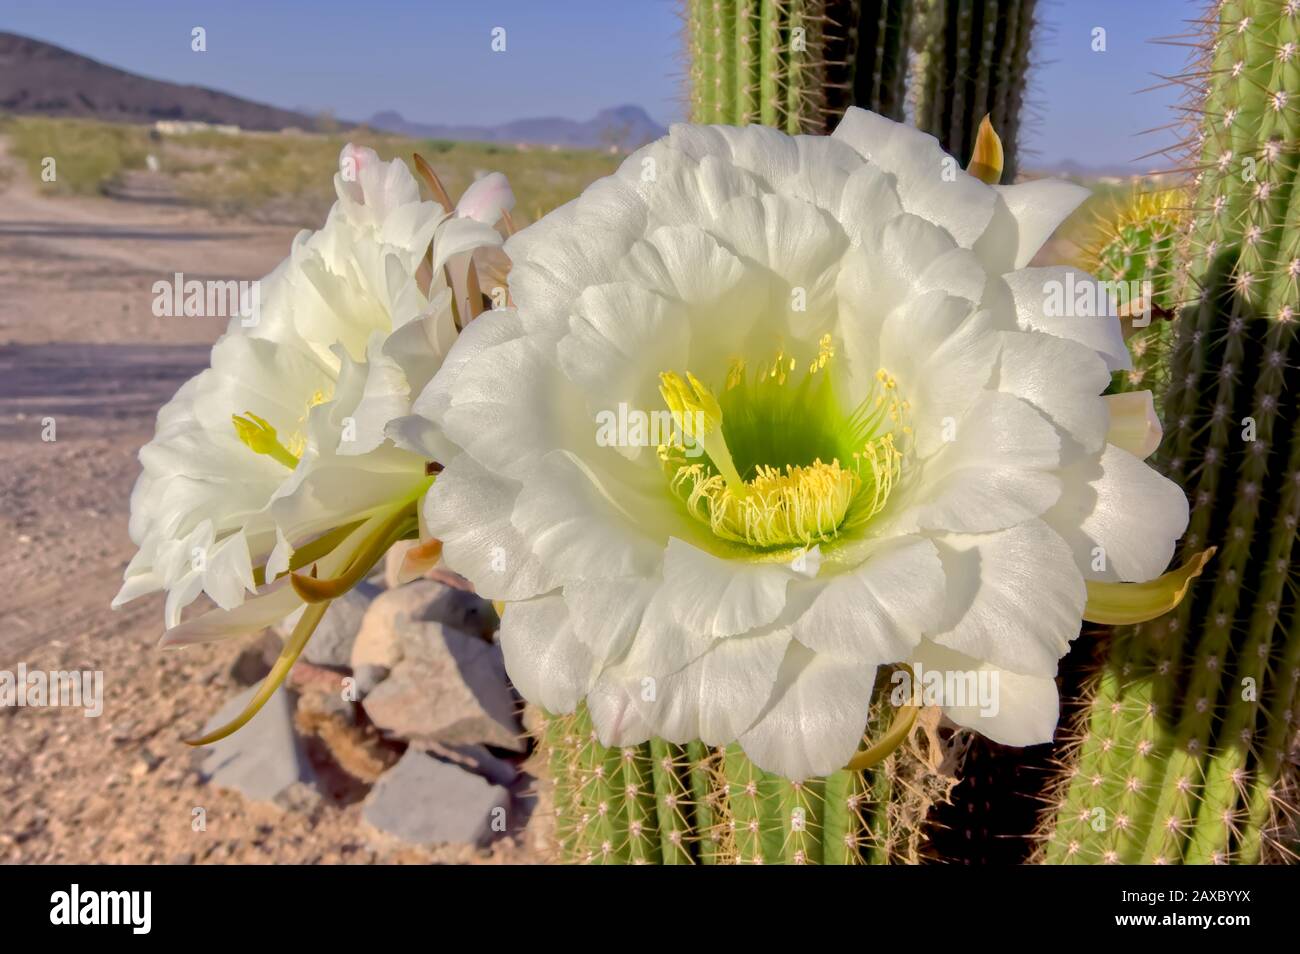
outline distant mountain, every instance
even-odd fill
[[[410,121],[394,111],[376,113],[369,121],[370,127],[413,137],[467,141],[520,143],[578,148],[596,148],[616,146],[622,149],[632,149],[662,136],[667,131],[649,117],[640,106],[626,105],[601,111],[591,120],[583,121],[554,117],[517,120],[493,126],[427,124]]]
[[[250,130],[276,130],[288,127],[315,128],[318,121],[303,114],[265,105],[202,87],[155,80],[113,67],[43,41],[0,31],[0,111],[125,122],[151,123],[157,120],[201,121],[216,124],[233,124]]]
[[[1128,178],[1144,176],[1153,174],[1149,168],[1132,163],[1115,163],[1099,165],[1087,165],[1072,159],[1063,159],[1058,161],[1040,160],[1026,164],[1025,171],[1040,175],[1056,177],[1081,179],[1116,178]]]

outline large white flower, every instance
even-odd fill
[[[910,662],[931,670],[995,670],[1001,677],[996,715],[950,699],[949,716],[1006,744],[1048,741],[1057,720],[1056,664],[1079,630],[1091,582],[1146,581],[1162,573],[1188,517],[1183,493],[1136,457],[1143,427],[1113,428],[1103,389],[1128,358],[1115,317],[1058,317],[1049,306],[1053,285],[1088,281],[1070,269],[1025,266],[1086,191],[1050,180],[993,188],[955,168],[932,137],[855,108],[831,137],[789,137],[771,129],[682,126],[628,158],[617,173],[506,243],[514,308],[486,314],[463,333],[414,409],[429,421],[426,448],[446,465],[425,501],[426,529],[444,541],[444,558],[488,597],[508,601],[501,633],[508,670],[524,697],[554,712],[570,711],[585,698],[604,744],[631,744],[650,737],[740,744],[757,765],[796,779],[842,768],[859,746],[879,665]],[[639,414],[672,413],[677,436],[648,433]],[[634,422],[607,440],[611,421]]]
[[[391,420],[409,414],[411,401],[430,380],[457,334],[446,264],[479,246],[501,243],[493,224],[513,200],[499,175],[471,188],[455,212],[420,198],[418,185],[402,161],[382,162],[371,149],[345,146],[335,182],[338,199],[321,231],[299,233],[287,260],[260,284],[260,310],[254,323],[237,316],[212,351],[211,366],[186,383],[158,415],[156,436],[140,451],[143,472],[132,494],[130,532],[138,547],[114,606],[157,589],[167,591],[165,644],[177,644],[255,631],[292,613],[304,602],[284,573],[291,568],[314,566],[317,578],[353,577],[395,539],[416,533],[416,502],[431,482],[426,457],[389,439],[384,430]],[[219,608],[182,623],[182,609],[205,591]]]

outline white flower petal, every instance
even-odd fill
[[[1104,301],[1096,279],[1081,270],[1065,267],[1027,268],[1004,275],[1003,280],[1011,291],[1019,325],[1024,330],[1040,331],[1085,345],[1103,356],[1110,371],[1131,369],[1131,359],[1123,339],[1122,329],[1111,302]],[[1079,295],[1085,299],[1083,308],[1079,308]]]
[[[1000,744],[1023,747],[1052,741],[1059,716],[1059,696],[1054,677],[1028,676],[1008,671],[925,641],[912,659],[923,667],[923,672],[954,674],[954,684],[978,685],[981,678],[991,697],[981,706],[976,688],[976,699],[960,698],[961,704],[944,704],[943,711],[956,724],[969,728]]]
[[[943,567],[932,541],[916,537],[901,537],[875,549],[858,567],[828,579],[810,607],[793,624],[794,637],[813,650],[867,663],[882,664],[905,658],[922,637],[936,632],[941,625],[945,587]]]
[[[997,364],[998,342],[987,313],[973,311],[972,303],[937,290],[921,293],[890,313],[881,329],[879,345],[881,366],[897,379],[900,394],[912,405],[908,416],[915,432],[917,454],[927,458],[940,448],[947,434],[943,420],[958,421],[990,382]]]
[[[159,645],[166,647],[188,645],[254,633],[277,623],[303,604],[285,577],[257,596],[246,600],[231,610],[213,609],[193,619],[170,628],[163,635]]]
[[[530,598],[550,591],[560,584],[530,551],[524,538],[510,521],[521,487],[517,482],[494,475],[467,455],[461,455],[445,466],[424,498],[422,507],[427,533],[443,541],[443,557],[448,566],[473,582],[479,594],[488,599],[513,601]]]
[[[660,474],[629,466],[617,467],[622,459],[608,453],[607,469],[598,470],[568,451],[554,451],[538,463],[517,498],[511,520],[532,554],[560,580],[616,579],[657,573],[666,539],[675,518],[669,500],[663,495]],[[649,490],[637,485],[647,479],[657,482]],[[663,519],[656,522],[654,514],[661,514]]]
[[[992,216],[997,195],[991,188],[957,167],[956,161],[943,150],[935,138],[912,127],[894,122],[862,109],[851,106],[832,135],[893,175],[897,181],[896,190],[905,211],[921,216],[942,227],[963,247],[970,248],[983,233]]]
[[[864,733],[876,672],[876,666],[815,653],[798,643],[791,643],[779,670],[775,689],[760,715],[738,739],[748,758],[761,768],[793,780],[826,775],[843,768],[856,751]]]
[[[1103,399],[1099,396],[1110,383],[1110,376],[1105,363],[1093,349],[1069,340],[1036,332],[1004,332],[1000,334],[1001,352],[997,389],[1027,401],[1059,428],[1077,447],[1063,448],[1063,457],[1074,457],[1080,450],[1091,454],[1099,452],[1106,439],[1106,418]]]
[[[517,478],[535,469],[542,456],[558,446],[595,446],[596,431],[578,394],[559,369],[552,342],[535,336],[516,338],[488,348],[468,361],[456,378],[449,405],[441,413],[441,427],[446,436],[474,456],[477,461],[504,475]],[[544,407],[550,412],[539,418],[529,412]]]
[[[807,286],[814,279],[828,271],[847,247],[847,239],[828,213],[810,204],[770,193],[759,198],[743,197],[729,202],[713,226],[715,230],[735,252],[765,266],[792,285]]]
[[[1021,183],[993,186],[1015,225],[1014,244],[1004,241],[1001,247],[1014,252],[1009,258],[999,263],[1001,271],[1025,268],[1062,222],[1090,196],[1091,192],[1085,187],[1064,181],[1051,179],[1040,179]]]
[[[756,718],[774,683],[785,651],[791,640],[789,630],[778,628],[769,631],[721,640],[678,671],[661,676],[639,667],[636,657],[627,659],[611,677],[624,686],[641,717],[658,736],[681,744],[698,738],[710,746],[732,742]]]
[[[663,598],[668,601],[675,621],[684,628],[711,638],[730,637],[762,627],[776,620],[786,603],[786,589],[794,574],[785,564],[730,561],[713,555],[677,538],[668,541],[663,567],[665,590]]]
[[[491,226],[496,224],[504,214],[515,207],[515,197],[506,177],[498,172],[493,172],[475,180],[463,194],[457,204],[456,211],[458,216],[470,218]]]
[[[498,636],[503,652],[506,669],[513,685],[524,698],[554,714],[570,713],[587,693],[599,671],[599,662],[576,635],[564,601],[560,596],[546,596],[535,599],[509,603],[503,615]]]
[[[1068,651],[1070,641],[1078,635],[1087,596],[1083,577],[1068,545],[1042,520],[1030,520],[1018,526],[989,535],[946,535],[937,538],[948,583],[947,610],[950,629],[930,637],[935,643],[1019,673],[1041,676],[1054,676],[1058,659]]]
[[[1125,450],[1108,444],[1099,459],[1074,464],[1063,473],[1064,490],[1060,500],[1044,518],[1072,547],[1079,565],[1089,578],[1116,579],[1126,582],[1143,582],[1159,576],[1167,568],[1177,542],[1188,524],[1188,503],[1182,489]],[[1104,557],[1105,570],[1096,569],[1099,557]]]
[[[622,656],[640,628],[650,600],[660,592],[661,584],[656,578],[634,578],[629,580],[582,581],[565,584],[563,594],[577,638],[600,659],[617,659]]]
[[[661,370],[686,367],[690,330],[681,306],[631,283],[623,282],[590,287],[575,302],[569,333],[557,343],[559,363],[566,376],[590,396],[592,412],[618,415],[620,403],[645,415],[656,409],[668,415],[659,393],[659,374]]]
[[[617,267],[637,237],[614,224],[584,222],[582,227],[574,229],[552,228],[548,223],[539,241],[532,241],[528,233],[547,222],[545,217],[540,222],[522,230],[505,243],[505,251],[512,263],[509,279],[511,296],[519,312],[537,328],[556,335],[565,324],[572,303],[587,286],[615,280]],[[527,257],[518,258],[511,247],[522,246]]]
[[[974,533],[1003,529],[1046,512],[1059,498],[1062,486],[1054,471],[1059,459],[1060,442],[1052,426],[1028,404],[1006,393],[983,391],[960,421],[955,423],[955,438],[927,460],[912,465],[921,472],[894,494],[901,498],[896,506],[891,498],[888,522],[894,532],[905,533],[922,529]]]
[[[470,218],[453,218],[448,220],[437,230],[434,255],[431,262],[434,273],[438,274],[452,257],[482,247],[494,247],[502,244],[503,238],[492,225]]]
[[[632,247],[626,259],[619,266],[620,277],[638,284],[659,295],[696,305],[713,302],[733,288],[746,274],[746,269],[733,253],[722,246],[717,239],[696,225],[662,226]]]

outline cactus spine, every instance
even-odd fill
[[[1187,489],[1193,506],[1184,551],[1217,544],[1220,553],[1207,572],[1213,585],[1196,588],[1175,613],[1137,629],[1117,633],[1091,703],[1073,777],[1068,782],[1043,855],[1048,862],[1255,863],[1265,855],[1281,803],[1293,798],[1286,754],[1294,743],[1300,660],[1300,616],[1291,566],[1300,512],[1300,357],[1295,320],[1300,259],[1300,191],[1296,187],[1300,71],[1297,53],[1298,0],[1228,0],[1207,18],[1207,46],[1199,75],[1207,85],[1187,230],[1181,251],[1189,305],[1178,320],[1166,411],[1165,467]]]
[[[829,133],[848,106],[859,106],[902,122],[907,107],[909,72],[914,76],[913,98],[917,125],[931,133],[964,164],[969,160],[983,116],[989,115],[1006,148],[1005,181],[1015,180],[1015,142],[1021,123],[1036,0],[869,0],[687,0],[686,15],[690,61],[691,121],[740,125],[759,122],[793,133]],[[921,43],[914,63],[909,67],[909,48],[914,39]]]
[[[919,849],[920,821],[933,800],[943,797],[950,782],[940,778],[908,748],[898,750],[879,765],[864,771],[842,770],[824,778],[793,782],[758,769],[736,745],[710,749],[698,741],[682,746],[659,739],[619,749],[601,746],[582,706],[573,715],[543,716],[534,763],[550,789],[555,808],[554,847],[560,861],[599,864],[880,864],[915,860]],[[867,733],[883,732],[892,714],[884,704],[876,708]]]
[[[687,29],[691,67],[691,119],[695,122],[741,125],[756,123],[777,127],[791,133],[827,133],[849,105],[857,105],[900,120],[903,114],[912,0],[690,0],[687,5]]]
[[[916,65],[915,122],[922,129],[936,136],[947,151],[963,163],[969,161],[982,118],[987,115],[1004,142],[1005,158],[1003,181],[1014,182],[1018,167],[1015,145],[1021,128],[1037,0],[929,0]]]
[[[1164,405],[1173,337],[1173,324],[1170,320],[1178,305],[1176,256],[1183,198],[1177,190],[1135,194],[1116,213],[1102,218],[1085,256],[1084,267],[1103,281],[1113,283],[1121,296],[1121,313],[1134,312],[1123,316],[1134,369],[1115,373],[1111,392],[1152,390],[1157,407]]]

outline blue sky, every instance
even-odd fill
[[[609,106],[635,102],[664,123],[683,117],[680,25],[674,0],[190,0],[3,0],[0,28],[41,38],[129,70],[164,79],[208,86],[288,108],[329,109],[342,118],[362,119],[387,108],[419,121],[492,124],[516,118],[555,115],[584,119]],[[1138,137],[1141,130],[1169,122],[1173,91],[1135,92],[1156,82],[1150,74],[1179,72],[1186,58],[1185,48],[1152,46],[1148,39],[1182,33],[1203,5],[1189,0],[1043,0],[1041,15],[1047,25],[1038,45],[1040,66],[1030,95],[1042,117],[1028,129],[1025,145],[1047,164],[1069,158],[1088,166],[1117,166],[1172,141],[1172,135]],[[194,53],[189,44],[195,25],[207,30],[207,53]],[[1094,27],[1106,28],[1107,51],[1099,54],[1090,49]],[[492,28],[506,29],[506,52],[491,51]],[[1133,167],[1154,168],[1162,162],[1153,158]]]

